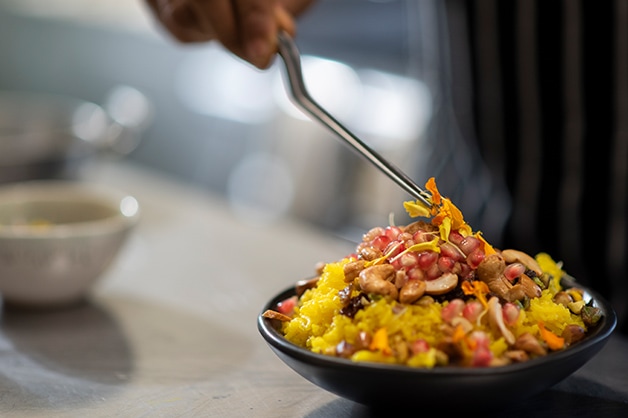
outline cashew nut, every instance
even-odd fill
[[[491,297],[488,302],[488,306],[489,322],[492,328],[498,331],[504,338],[509,345],[515,344],[515,337],[513,333],[507,328],[504,322],[503,315],[502,307],[497,297]]]
[[[504,300],[511,302],[522,299],[526,296],[530,298],[539,297],[541,294],[541,289],[534,281],[524,274],[520,275],[520,282],[513,286],[503,274],[506,264],[505,258],[501,255],[497,253],[488,256],[481,262],[476,271],[477,277],[487,284],[491,292],[497,295]],[[511,252],[507,254],[514,257],[515,253],[526,254],[513,250],[506,250]],[[522,264],[529,268],[526,262],[517,260]]]
[[[369,261],[375,260],[383,256],[383,253],[379,250],[375,248],[366,245],[362,246],[358,246],[358,249],[357,249],[359,257],[364,260]]]
[[[395,268],[389,264],[381,264],[369,267],[363,270],[359,274],[359,284],[362,290],[366,293],[372,293],[386,296],[390,296],[395,300],[399,294],[396,287],[390,280],[394,279],[395,275]]]
[[[353,281],[358,276],[359,272],[363,270],[366,262],[363,260],[355,260],[357,261],[352,261],[344,265],[343,270],[344,270],[345,280],[348,283]]]
[[[422,297],[425,292],[426,288],[426,282],[422,280],[408,280],[404,286],[401,289],[399,293],[399,301],[402,303],[410,304]]]
[[[506,266],[506,263],[503,257],[499,253],[495,253],[485,257],[480,263],[477,268],[476,273],[478,277],[483,281],[487,282],[487,285],[491,281],[499,277],[503,272]]]
[[[425,293],[431,295],[440,295],[448,292],[454,289],[458,282],[458,275],[451,273],[445,273],[438,278],[433,280],[429,280],[425,281],[426,284]]]

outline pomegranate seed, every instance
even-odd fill
[[[519,317],[520,310],[514,303],[506,302],[502,308],[503,315],[504,321],[506,325],[513,326],[517,321]]]
[[[462,312],[465,306],[464,300],[459,299],[452,299],[447,306],[442,308],[441,313],[441,317],[445,322],[450,323],[453,318],[459,316]]]
[[[406,274],[407,274],[409,280],[424,280],[426,279],[426,275],[422,269],[418,268],[413,268],[409,270],[408,270]]]
[[[474,278],[474,272],[468,264],[464,264],[458,263],[460,267],[460,271],[458,274],[461,279],[470,280]]]
[[[467,256],[467,263],[472,269],[476,269],[483,260],[485,258],[485,254],[483,250],[480,248],[478,248],[474,250]]]
[[[467,303],[464,308],[463,307],[462,316],[471,322],[475,322],[483,310],[482,303],[475,301],[471,301]]]
[[[410,349],[413,354],[423,353],[428,351],[430,347],[429,343],[426,340],[422,339],[417,339],[410,344]]]
[[[438,278],[442,275],[442,272],[439,267],[438,264],[433,264],[433,265],[426,270],[425,269],[426,279],[429,280],[434,280]]]
[[[405,247],[403,243],[399,241],[391,241],[386,247],[383,254],[387,254],[390,258],[394,257],[398,255],[403,251],[405,250]]]
[[[392,240],[397,240],[402,231],[399,227],[394,226],[390,226],[385,228],[385,230],[384,234]]]
[[[488,336],[485,332],[481,331],[473,331],[470,336],[470,338],[476,342],[478,348],[490,349],[489,348],[490,340]]]
[[[438,258],[438,253],[431,251],[423,251],[418,254],[418,264],[421,269],[427,270],[431,267],[437,262]]]
[[[295,307],[297,303],[297,296],[293,296],[278,303],[277,306],[277,311],[283,314],[288,316],[292,316]]]
[[[462,240],[458,246],[462,251],[465,255],[468,255],[473,251],[481,247],[481,241],[475,237],[471,236],[468,236]]]
[[[404,254],[398,259],[401,266],[405,268],[410,269],[418,266],[418,255],[413,252],[409,252]]]
[[[412,234],[405,232],[401,232],[403,233],[400,233],[397,239],[401,241],[406,242],[412,240]]]
[[[525,273],[526,268],[525,267],[525,266],[520,263],[515,263],[508,265],[504,270],[504,276],[511,282],[512,282],[522,274]]]
[[[450,271],[450,272],[459,276],[460,278],[460,274],[462,270],[462,265],[461,263],[456,261]],[[465,265],[466,267],[466,264]]]
[[[385,235],[381,235],[373,239],[370,243],[371,246],[383,252],[388,245],[391,241],[391,239]]]
[[[416,243],[420,243],[430,241],[432,238],[431,233],[428,233],[424,231],[419,230],[413,234],[412,238]]]
[[[370,242],[379,236],[384,235],[385,231],[384,228],[380,227],[374,227],[364,234],[362,240],[365,242]]]
[[[460,261],[464,259],[464,257],[461,253],[457,247],[450,243],[446,242],[445,242],[440,245],[441,254],[440,252],[442,258],[442,256],[448,257],[454,260],[455,261]]]
[[[455,263],[454,259],[451,258],[446,256],[442,256],[438,259],[437,263],[439,268],[442,273],[450,272],[453,270]]]
[[[477,367],[485,367],[489,366],[492,360],[493,356],[490,350],[486,348],[479,348],[474,351],[473,357],[472,366]]]
[[[465,237],[457,231],[451,231],[448,240],[455,245],[459,246],[462,241],[463,241]]]

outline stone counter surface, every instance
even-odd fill
[[[266,300],[299,279],[312,275],[316,262],[334,260],[349,252],[353,245],[310,227],[287,220],[266,225],[254,224],[236,216],[227,203],[198,188],[192,188],[135,165],[113,161],[88,172],[89,180],[118,187],[136,196],[142,206],[142,220],[126,247],[84,304],[57,311],[39,312],[3,310],[0,325],[0,417],[371,417],[388,415],[340,398],[313,385],[284,365],[272,352],[256,330],[256,319]],[[628,409],[628,338],[615,334],[596,358],[557,386],[497,416],[522,417],[624,416]]]

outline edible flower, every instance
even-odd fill
[[[369,345],[369,350],[374,351],[379,350],[382,354],[387,355],[393,354],[388,342],[388,336],[386,328],[379,328],[374,334],[371,342]]]
[[[484,251],[486,256],[497,253],[493,246],[486,241],[481,232],[478,231],[475,235],[475,237],[479,239],[482,242]]]
[[[407,201],[403,203],[404,208],[411,218],[420,217],[428,218],[432,216],[431,215],[430,209],[426,208],[423,204],[416,201]]]
[[[429,178],[425,185],[426,189],[431,193],[432,197],[431,199],[434,205],[440,205],[442,196],[441,196],[439,191],[436,185],[435,179],[436,178],[433,177]]]
[[[553,350],[558,350],[563,348],[565,344],[564,338],[560,337],[549,330],[545,328],[543,321],[539,321],[538,324],[541,336],[546,343],[547,343],[549,348]]]
[[[464,340],[466,334],[463,328],[459,323],[454,330],[454,332],[452,336],[453,343],[457,343]]]
[[[420,201],[409,201],[403,203],[405,209],[410,217],[422,217],[431,218],[431,224],[438,226],[441,239],[447,241],[452,230],[456,230],[464,236],[475,235],[482,243],[484,248],[485,254],[489,255],[495,252],[494,248],[482,237],[481,232],[474,233],[470,225],[466,223],[461,210],[455,206],[450,199],[442,196],[437,187],[434,176],[426,182],[425,187],[431,194],[432,208],[426,208]]]
[[[485,296],[489,291],[488,285],[482,281],[464,281],[461,286],[462,289],[465,295],[474,295],[486,309],[488,307],[488,303]]]

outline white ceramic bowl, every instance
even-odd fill
[[[65,180],[40,180],[12,184],[0,187],[0,295],[5,303],[12,305],[33,306],[56,306],[75,302],[83,298],[91,287],[103,274],[117,256],[139,219],[140,214],[139,205],[135,198],[121,191],[95,184]]]

